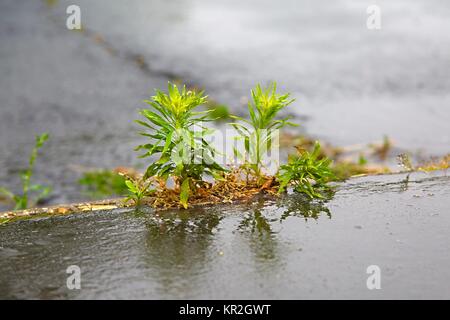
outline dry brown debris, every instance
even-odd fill
[[[189,198],[189,206],[223,203],[232,203],[235,201],[243,201],[248,200],[260,193],[264,193],[276,195],[278,191],[274,177],[269,176],[263,177],[263,184],[258,184],[254,178],[248,178],[241,169],[235,169],[223,175],[223,179],[217,180],[214,184],[210,183],[204,182],[197,189]],[[152,196],[143,200],[143,204],[156,208],[181,208],[179,199],[180,193],[179,188],[171,189],[161,185],[159,189]]]

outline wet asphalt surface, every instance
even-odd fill
[[[250,204],[234,205],[222,205],[187,211],[171,211],[159,214],[121,210],[79,214],[17,222],[2,226],[0,232],[0,298],[75,299],[344,299],[450,299],[450,243],[448,232],[450,225],[449,205],[450,193],[449,177],[439,172],[431,175],[422,173],[412,174],[408,180],[406,174],[380,177],[369,177],[354,179],[341,186],[332,200],[324,203],[305,201],[304,197],[292,195],[275,201],[256,201]],[[66,285],[67,275],[66,268],[75,264],[81,269],[81,290],[69,290]],[[369,290],[366,283],[369,276],[366,269],[374,264],[380,268],[381,289]]]
[[[178,79],[206,89],[212,99],[228,104],[233,112],[240,114],[251,87],[257,82],[279,81],[280,88],[291,92],[298,100],[290,112],[302,125],[301,131],[337,145],[373,142],[385,134],[393,139],[398,149],[430,155],[442,155],[449,152],[450,90],[450,24],[450,5],[443,1],[378,1],[382,9],[382,30],[370,31],[365,27],[367,2],[342,1],[319,4],[313,1],[253,2],[143,1],[80,1],[84,33],[65,29],[65,9],[70,1],[3,1],[0,7],[0,185],[19,191],[18,172],[26,166],[35,135],[47,131],[51,137],[37,161],[34,181],[55,187],[49,204],[87,200],[77,184],[81,168],[113,168],[117,166],[144,166],[132,150],[140,141],[133,120],[155,88],[164,88],[168,80]],[[405,185],[403,175],[350,180],[327,205],[332,219],[323,210],[318,220],[303,218],[308,209],[295,197],[276,204],[262,203],[247,207],[221,207],[191,215],[173,212],[161,221],[152,216],[117,211],[20,222],[0,228],[0,278],[0,297],[15,298],[381,298],[449,298],[449,181],[444,171],[433,175],[419,175],[414,183]],[[64,288],[66,264],[80,264],[85,276],[82,292],[69,292]],[[382,290],[366,290],[367,265],[378,264],[383,272]],[[284,212],[294,205],[294,214],[279,222]],[[257,225],[271,228],[258,231]]]

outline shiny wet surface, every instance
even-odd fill
[[[389,298],[450,298],[450,256],[449,215],[450,181],[444,172],[433,174],[414,173],[408,178],[406,174],[353,179],[339,187],[333,198],[325,203],[307,201],[302,196],[292,195],[275,200],[257,200],[252,204],[222,205],[194,210],[165,212],[156,215],[151,211],[118,210],[16,222],[0,227],[0,298],[114,298],[187,299],[277,298],[295,299],[322,298],[361,298],[366,299]],[[66,287],[66,267],[77,264],[81,269],[81,290],[70,291]],[[371,265],[378,265],[381,270],[381,290],[368,290],[366,268]]]
[[[50,203],[86,200],[76,182],[80,177],[79,167],[95,168],[142,165],[132,150],[140,142],[133,124],[143,100],[175,77],[205,88],[213,99],[230,105],[232,112],[243,113],[242,98],[256,82],[275,80],[299,100],[292,114],[308,133],[338,145],[369,143],[387,133],[399,149],[442,155],[449,151],[450,77],[449,3],[444,1],[376,1],[382,7],[382,30],[373,32],[365,28],[367,3],[352,1],[264,1],[250,2],[226,1],[77,1],[82,11],[82,22],[88,33],[72,32],[65,29],[66,8],[72,1],[3,1],[0,5],[0,185],[19,191],[19,171],[26,166],[34,135],[48,130],[51,136],[37,161],[34,181],[55,187]],[[346,183],[326,205],[309,205],[301,196],[250,205],[226,206],[161,214],[116,211],[23,221],[0,227],[0,298],[450,298],[449,179],[441,173],[436,176],[412,175],[408,182],[404,175],[356,179]],[[82,268],[82,290],[70,292],[66,287],[66,267],[75,264]],[[366,267],[376,264],[382,271],[381,291],[366,289]],[[318,217],[305,219],[305,212]]]

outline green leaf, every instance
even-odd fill
[[[165,154],[169,149],[170,145],[172,141],[172,139],[173,131],[169,131],[171,132],[167,135],[164,147],[162,151],[162,154]]]
[[[126,180],[125,183],[128,188],[133,194],[137,194],[139,192],[137,188],[133,182],[129,180]]]
[[[27,208],[28,204],[27,197],[23,196],[14,196],[14,200],[16,204],[14,209],[17,210],[25,210]]]
[[[152,130],[155,130],[153,127],[146,122],[139,120],[134,120],[135,122]]]
[[[162,127],[168,130],[170,130],[172,129],[169,123],[155,113],[149,110],[145,109],[143,109],[142,111],[141,109],[141,114],[149,120],[154,124],[160,127]]]
[[[44,133],[36,137],[36,146],[37,148],[41,148],[43,145],[48,139],[49,138],[49,134],[48,133]]]
[[[190,179],[188,178],[186,178],[182,183],[180,191],[180,202],[183,206],[186,210],[187,209],[190,190]]]

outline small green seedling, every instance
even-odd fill
[[[212,121],[210,115],[213,110],[209,110],[195,113],[194,109],[205,103],[207,98],[202,92],[187,90],[185,86],[180,91],[175,84],[168,83],[168,94],[156,90],[155,96],[150,100],[145,101],[150,107],[139,112],[147,121],[135,121],[147,129],[149,132],[140,132],[144,136],[150,138],[149,143],[138,146],[135,150],[143,150],[147,151],[140,157],[150,157],[159,153],[159,159],[148,166],[144,179],[154,176],[167,180],[171,176],[180,192],[180,203],[186,208],[190,196],[203,181],[203,175],[216,176],[225,169],[215,162],[214,157],[216,150],[205,140],[205,136],[211,133],[211,129],[203,126],[203,122]],[[194,132],[194,126],[200,129]]]
[[[151,181],[140,178],[135,178],[129,177],[125,182],[126,185],[130,194],[125,200],[125,203],[132,201],[135,203],[133,204],[137,206],[141,205],[141,203],[143,198],[151,195],[155,190],[151,188]]]
[[[235,149],[235,153],[244,158],[246,162],[245,166],[251,169],[259,182],[257,183],[262,183],[261,178],[262,174],[261,170],[263,165],[263,155],[270,149],[275,131],[287,125],[297,126],[289,121],[289,117],[282,119],[276,119],[277,114],[283,109],[294,101],[294,99],[290,99],[288,94],[279,95],[276,91],[276,83],[272,83],[267,88],[263,89],[259,84],[251,91],[252,101],[248,103],[249,120],[236,116],[231,117],[241,122],[230,123],[237,131],[240,135],[237,139],[243,139],[246,156],[246,158]]]
[[[37,135],[35,145],[30,156],[28,169],[21,173],[22,187],[22,194],[16,195],[7,189],[0,187],[0,194],[4,195],[9,199],[15,202],[15,210],[22,210],[27,209],[29,205],[33,205],[37,203],[44,198],[51,192],[51,188],[43,186],[38,184],[30,185],[30,181],[33,174],[34,163],[35,163],[38,153],[38,151],[48,139],[49,135],[46,133],[43,134],[38,136]],[[37,195],[32,202],[31,202],[29,197],[31,193],[37,193]]]
[[[332,161],[325,157],[319,160],[320,150],[320,145],[317,141],[311,154],[305,150],[299,150],[300,155],[298,157],[290,159],[287,164],[281,166],[277,178],[280,184],[279,192],[283,192],[289,184],[293,185],[295,191],[306,194],[311,198],[323,198],[323,196],[320,192],[320,190],[330,188],[325,184],[335,178],[330,167]]]

